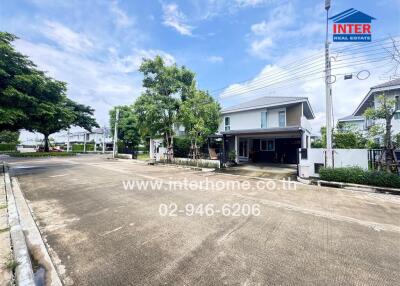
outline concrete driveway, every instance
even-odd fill
[[[390,195],[356,192],[300,185],[287,185],[280,181],[260,180],[222,174],[199,172],[171,167],[149,166],[131,161],[114,161],[94,156],[80,156],[75,158],[23,159],[10,160],[11,174],[18,177],[22,189],[40,227],[41,232],[49,247],[51,255],[66,285],[397,285],[400,279],[400,197]],[[172,182],[183,181],[199,183],[185,189],[170,188]],[[219,182],[245,183],[251,187],[231,189]],[[201,212],[206,204],[213,204],[213,214],[207,215]],[[259,209],[259,213],[245,212],[245,204]],[[160,216],[160,203],[168,210]],[[204,187],[200,182],[205,182],[215,187]],[[192,205],[199,211],[192,214]],[[240,210],[234,214],[236,205]]]

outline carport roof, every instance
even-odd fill
[[[250,129],[236,130],[222,131],[221,134],[226,135],[231,135],[250,134],[255,134],[274,133],[283,133],[290,132],[303,131],[303,128],[299,126],[290,126],[288,127],[269,128],[257,129]]]

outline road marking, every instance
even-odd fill
[[[61,175],[56,175],[50,176],[50,178],[61,177],[69,175],[67,174],[59,174]]]
[[[108,231],[102,234],[100,234],[100,236],[104,236],[110,234],[119,230],[123,228],[122,226],[117,228],[116,228],[110,231]]]

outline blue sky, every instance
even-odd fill
[[[323,6],[324,1],[227,0],[148,1],[108,0],[0,0],[0,29],[16,34],[20,39],[16,44],[18,50],[30,56],[35,63],[52,76],[68,83],[68,95],[73,99],[92,106],[96,109],[96,117],[101,125],[108,124],[108,110],[115,105],[132,103],[141,91],[141,76],[137,69],[143,57],[153,57],[159,53],[168,62],[186,66],[197,73],[198,88],[209,90],[225,107],[261,95],[287,96],[308,96],[316,114],[315,129],[318,130],[324,119],[324,92],[322,79],[302,79],[288,87],[276,85],[265,89],[235,95],[235,88],[240,91],[256,86],[260,78],[273,78],[277,72],[290,77],[291,71],[282,67],[289,63],[314,54],[323,54],[325,16]],[[384,69],[381,63],[371,63],[361,66],[353,66],[340,72],[350,72],[368,69],[372,75],[366,80],[337,81],[333,86],[335,118],[339,118],[352,112],[371,86],[389,79],[393,72]],[[358,1],[332,0],[331,16],[352,7],[377,18],[373,25],[373,39],[400,35],[400,0]],[[344,47],[344,43],[333,43],[332,49]],[[366,59],[370,56],[360,54],[359,58]],[[343,58],[349,60],[351,55]]]

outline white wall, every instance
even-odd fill
[[[267,128],[279,127],[279,111],[285,111],[285,108],[280,108],[268,109],[264,108],[261,109],[231,113],[223,114],[222,119],[220,123],[219,130],[220,132],[225,130],[225,117],[230,117],[230,130],[237,130],[254,129],[261,128],[261,111],[267,111]]]
[[[362,168],[366,170],[368,169],[368,149],[334,149],[334,167],[350,167],[357,166]],[[325,160],[325,153],[326,149],[309,148],[307,151],[307,159],[300,159],[299,168],[299,175],[306,178],[312,176],[319,176],[315,172],[314,168],[314,164],[317,163],[324,164]]]

